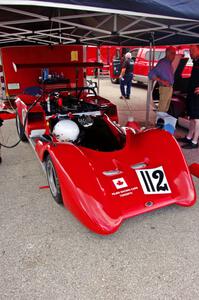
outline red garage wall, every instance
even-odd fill
[[[83,58],[84,46],[78,45],[74,45],[70,46],[66,45],[58,45],[54,46],[23,46],[9,47],[1,48],[1,52],[2,64],[4,73],[4,77],[6,85],[6,91],[8,95],[15,95],[23,91],[26,87],[33,86],[38,86],[38,78],[41,74],[41,68],[19,68],[16,73],[13,67],[13,61],[16,65],[19,64],[41,64],[76,62],[83,62]],[[63,73],[66,78],[70,79],[71,85],[74,86],[76,81],[76,76],[78,76],[78,86],[83,86],[83,67],[68,67],[64,66],[62,67],[49,67],[49,73],[56,72],[59,74]],[[8,89],[8,84],[17,84],[17,82],[21,88],[17,89]]]

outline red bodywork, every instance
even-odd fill
[[[199,178],[199,164],[198,163],[194,163],[190,165],[189,168],[191,174]]]
[[[105,114],[99,117],[95,116],[95,121],[99,118],[101,123],[106,125],[111,134],[118,142],[125,137],[125,140],[119,149],[114,149],[111,137],[109,140],[110,149],[104,151],[97,148],[88,147],[83,144],[63,143],[54,139],[53,142],[44,141],[39,137],[35,138],[34,148],[40,161],[45,163],[45,159],[49,154],[54,165],[59,180],[64,206],[68,208],[76,217],[81,222],[91,230],[100,234],[110,234],[116,231],[124,220],[133,216],[147,212],[172,204],[176,204],[184,206],[189,206],[193,205],[196,199],[196,194],[190,173],[182,153],[174,137],[165,131],[158,129],[153,129],[142,132],[136,133],[130,128],[122,129],[112,122]],[[45,133],[49,135],[49,118],[46,122],[46,114],[40,102],[38,102],[28,116],[28,122],[26,128],[26,136],[29,138],[35,129],[44,129]],[[21,95],[16,101],[18,112],[21,122],[24,120],[24,112],[34,100],[32,97]],[[99,148],[103,142],[99,140]],[[96,127],[96,136],[98,133],[98,127]]]
[[[3,120],[15,119],[16,118],[16,114],[14,112],[12,113],[5,111],[0,111],[0,119]]]

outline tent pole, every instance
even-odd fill
[[[97,86],[97,93],[99,96],[100,85],[99,87],[100,83],[100,70],[98,67],[97,72],[97,81],[98,79]],[[97,61],[99,64],[100,60],[100,47],[98,44],[97,49]]]
[[[151,96],[152,88],[152,80],[148,80],[147,96],[146,107],[146,117],[145,126],[148,127],[149,125],[150,109]],[[150,40],[150,44],[149,61],[149,72],[152,68],[152,48],[153,46],[151,41]]]

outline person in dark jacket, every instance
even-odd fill
[[[185,143],[181,148],[190,149],[198,148],[199,128],[199,45],[191,45],[190,48],[190,53],[191,57],[193,60],[193,66],[191,76],[189,82],[187,98],[187,107],[188,115],[190,118],[189,132],[188,132],[187,136],[178,139],[178,141]]]
[[[130,52],[128,52],[125,54],[125,58],[123,62],[122,63],[121,72],[119,77],[120,79],[120,88],[121,94],[120,99],[130,99],[131,90],[133,75],[132,64],[131,60],[132,56]],[[126,90],[125,88],[126,85]]]

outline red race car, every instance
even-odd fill
[[[109,101],[98,96],[88,93],[88,88],[83,88],[73,93],[66,91],[53,91],[42,96],[19,95],[16,101],[18,130],[21,138],[29,140],[43,166],[46,173],[52,195],[56,202],[65,206],[75,215],[77,219],[94,232],[101,234],[110,234],[116,231],[124,220],[133,216],[172,204],[187,206],[193,205],[196,199],[195,190],[189,170],[179,146],[172,135],[161,129],[152,129],[137,133],[130,128],[122,128],[115,122],[116,116],[113,112],[114,108]],[[112,109],[111,115],[107,107]],[[100,103],[107,103],[105,107]]]

